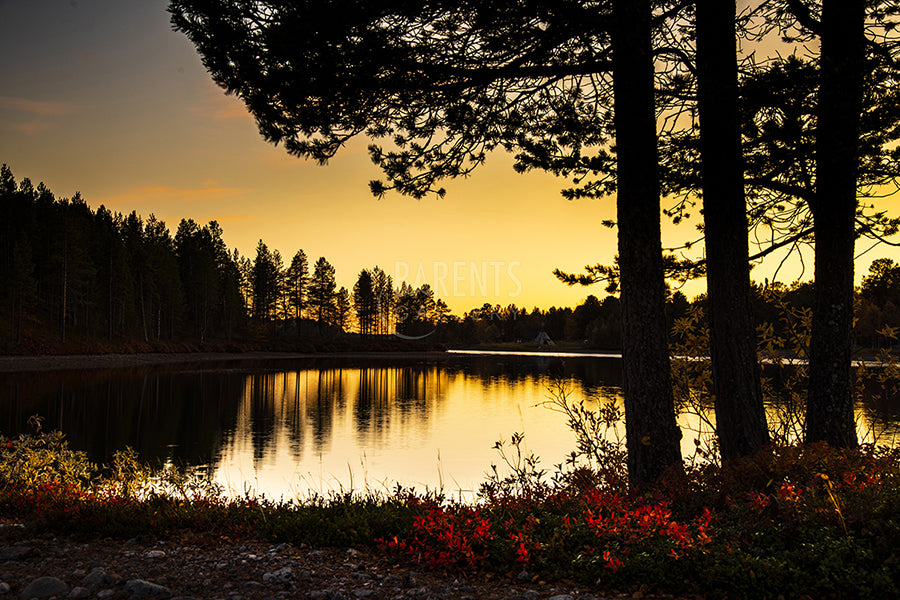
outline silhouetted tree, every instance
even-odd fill
[[[308,263],[306,255],[302,249],[295,253],[285,274],[285,283],[291,315],[297,322],[301,318],[303,310],[306,305],[307,293],[307,289],[309,278]]]
[[[335,324],[343,331],[349,328],[352,307],[348,290],[342,285],[335,295],[334,305],[335,315]]]
[[[257,253],[253,265],[252,277],[253,293],[253,313],[256,318],[262,321],[267,321],[274,318],[276,313],[276,304],[279,296],[278,281],[278,270],[273,255],[264,242],[260,239],[257,246]]]
[[[860,287],[861,296],[878,306],[885,306],[889,301],[900,307],[900,266],[891,258],[880,258],[872,261],[867,275],[863,277]]]
[[[315,262],[313,274],[309,283],[309,304],[311,313],[319,324],[335,324],[335,268],[322,256]]]
[[[153,322],[154,338],[159,339],[167,338],[172,340],[175,336],[175,331],[183,312],[183,295],[174,243],[165,222],[157,220],[152,213],[145,223],[144,240],[149,271],[154,275],[154,281],[150,291],[153,307]],[[233,308],[243,314],[243,302],[238,299],[238,305]]]
[[[376,300],[378,308],[377,312],[375,333],[380,334],[388,334],[393,332],[394,324],[394,311],[396,299],[392,278],[377,266],[372,269],[372,275]]]
[[[735,31],[736,5],[733,0],[696,0],[696,55],[705,242],[711,362],[714,392],[717,436],[723,460],[754,454],[768,444],[769,438],[762,398],[755,331],[750,311],[750,280],[748,258],[748,237],[738,110],[738,78]]]
[[[34,277],[34,265],[32,261],[31,248],[26,235],[21,235],[17,241],[12,245],[8,274],[6,278],[12,329],[12,336],[18,344],[22,342],[22,322],[26,312],[26,308],[36,299],[36,283]]]
[[[807,441],[825,441],[836,447],[856,447],[857,441],[853,404],[853,388],[851,370],[854,274],[854,252],[857,203],[857,183],[860,124],[863,92],[865,45],[865,0],[823,0],[820,27],[820,81],[817,108],[816,145],[816,193],[810,200],[816,244],[815,277],[815,301],[810,346],[810,378],[806,424]]]
[[[618,258],[620,273],[623,331],[623,392],[625,412],[629,481],[632,486],[647,484],[659,478],[666,469],[681,463],[680,443],[681,433],[675,420],[674,399],[671,382],[665,314],[665,289],[661,242],[660,200],[657,164],[656,111],[654,96],[654,71],[651,41],[651,6],[649,0],[613,0],[613,46],[617,181]]]
[[[379,309],[371,272],[364,268],[359,274],[356,282],[354,285],[352,299],[357,318],[359,333],[364,336],[369,335],[375,332],[376,320]]]
[[[217,252],[216,243],[208,227],[201,228],[191,219],[182,219],[176,232],[174,240],[185,297],[187,318],[191,329],[202,342],[206,341],[212,331],[215,310],[221,297],[220,283],[216,260]]]

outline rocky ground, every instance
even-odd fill
[[[601,594],[564,582],[543,582],[522,573],[510,577],[475,573],[451,573],[429,572],[396,563],[378,552],[349,549],[322,549],[257,541],[205,540],[156,541],[118,540],[80,541],[46,535],[34,537],[8,526],[0,531],[0,597],[33,598],[132,600],[182,598],[237,600],[298,598],[312,600],[600,600],[615,598],[672,598],[640,592],[629,594]]]

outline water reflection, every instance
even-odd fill
[[[249,491],[289,497],[340,489],[390,488],[397,484],[472,494],[498,455],[491,447],[499,439],[524,430],[528,449],[540,456],[546,469],[562,461],[573,447],[573,437],[560,414],[541,407],[553,378],[566,382],[572,400],[618,397],[622,364],[615,358],[492,355],[488,356],[454,356],[438,360],[406,360],[312,359],[100,371],[0,374],[0,427],[5,434],[22,432],[30,415],[42,414],[47,429],[62,429],[74,448],[86,450],[95,461],[107,462],[114,451],[130,445],[149,461],[206,467],[233,495]],[[883,398],[859,406],[860,427],[896,434],[899,417],[896,398]],[[683,414],[678,421],[685,429],[683,451],[691,452],[698,417]]]

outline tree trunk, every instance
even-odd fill
[[[139,273],[139,287],[140,301],[141,319],[143,340],[146,344],[148,341],[148,335],[146,314],[144,293],[143,272]],[[142,265],[140,268],[143,269]]]
[[[816,249],[815,260],[815,294],[810,353],[809,388],[806,429],[807,442],[824,441],[835,447],[856,447],[857,441],[853,410],[853,390],[850,359],[852,340],[855,219],[857,200],[858,144],[863,83],[865,0],[823,0],[821,26],[820,81],[817,111],[816,166],[816,196],[810,204],[813,214]]]
[[[710,348],[714,387],[717,437],[723,460],[754,454],[768,444],[769,438],[762,398],[755,332],[751,316],[746,207],[743,185],[743,168],[738,119],[738,100],[735,25],[736,6],[734,0],[696,0],[697,62],[705,243],[706,247]]]
[[[66,322],[67,300],[68,278],[68,249],[67,238],[64,233],[63,250],[63,260],[61,278],[61,304],[60,327],[60,338],[62,343],[66,343]]]
[[[662,258],[656,128],[653,81],[654,71],[651,53],[650,20],[651,12],[649,0],[617,0],[614,4],[614,89],[617,165],[617,202],[618,240],[623,326],[623,390],[625,406],[629,480],[633,488],[657,481],[668,467],[680,464],[680,431],[676,423],[670,372],[665,314],[665,284]]]

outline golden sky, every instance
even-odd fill
[[[263,141],[239,100],[227,97],[212,83],[188,39],[170,29],[165,0],[1,0],[0,13],[0,161],[9,165],[15,177],[43,181],[58,196],[71,196],[78,190],[94,209],[102,204],[113,211],[152,214],[165,221],[173,233],[182,217],[204,223],[215,218],[224,228],[226,244],[253,258],[258,239],[281,252],[286,264],[299,248],[313,261],[323,255],[336,267],[338,284],[351,288],[360,269],[377,265],[390,274],[415,284],[429,282],[457,314],[486,302],[525,307],[575,306],[588,294],[606,295],[601,286],[570,288],[554,279],[553,268],[578,272],[585,264],[610,263],[615,252],[615,231],[601,227],[600,220],[614,218],[614,199],[567,201],[558,192],[567,182],[543,173],[514,174],[510,156],[497,153],[469,179],[448,182],[446,198],[416,200],[390,193],[379,201],[368,192],[368,181],[380,176],[365,152],[367,140],[356,140],[325,167],[293,157]],[[694,237],[690,225],[666,229],[666,244],[677,244]],[[872,257],[887,256],[900,260],[897,249],[884,247],[864,257],[858,270],[865,271]],[[797,266],[782,270],[778,278],[787,282],[800,275]],[[684,290],[690,297],[703,290],[699,282]],[[772,270],[756,269],[760,279]]]

